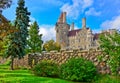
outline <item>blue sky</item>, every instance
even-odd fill
[[[81,28],[81,19],[84,17],[86,17],[87,21],[87,26],[91,28],[92,29],[94,33],[99,32],[102,30],[110,29],[117,28],[115,29],[120,29],[120,0],[25,0],[26,4],[26,6],[31,13],[30,17],[32,22],[36,20],[38,23],[40,27],[40,33],[44,34],[43,35],[43,40],[45,41],[51,39],[55,39],[55,31],[54,26],[61,12],[63,11],[67,12],[67,21],[70,25],[73,21],[75,23],[75,27],[77,28]],[[19,0],[13,0],[13,3],[11,7],[3,11],[3,15],[7,18],[12,21],[15,19],[15,12],[17,5],[17,1]]]

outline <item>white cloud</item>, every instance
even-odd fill
[[[79,29],[79,27],[78,26],[74,26],[74,29]]]
[[[55,26],[53,25],[42,25],[38,26],[40,27],[39,31],[40,29],[40,34],[43,34],[42,39],[44,42],[48,40],[53,39],[55,40],[56,35],[55,34]]]
[[[72,2],[73,4],[66,3],[59,9],[62,11],[63,11],[67,12],[68,17],[70,17],[74,19],[77,19],[81,12],[84,12],[85,9],[91,6],[92,6],[93,2],[93,0],[72,0]]]
[[[101,24],[101,28],[106,29],[120,29],[120,15],[118,16],[117,16],[113,18],[111,19],[113,20],[108,20],[104,22]]]
[[[98,16],[102,14],[101,13],[100,11],[96,11],[95,8],[90,8],[89,10],[85,12],[85,16],[86,15]]]
[[[93,0],[83,0],[82,6],[83,4],[83,9],[84,9],[91,6],[93,4]]]
[[[100,33],[102,31],[99,29],[94,29],[91,31],[95,34],[96,33]]]
[[[44,42],[49,40],[54,39],[55,40],[56,39],[56,35],[55,26],[53,25],[40,25],[39,28],[40,26],[39,32],[40,30],[40,34],[44,35],[42,37],[42,39]],[[78,26],[73,27],[76,29],[79,29]]]

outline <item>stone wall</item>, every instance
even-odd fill
[[[25,57],[25,58],[21,60],[17,60],[17,58],[14,63],[15,68],[17,66],[21,66],[29,68],[34,66],[33,65],[37,64],[39,61],[44,60],[51,60],[59,64],[59,65],[65,62],[69,59],[71,58],[75,58],[82,57],[88,59],[86,60],[91,60],[95,65],[97,68],[99,73],[104,73],[102,74],[107,73],[107,74],[111,73],[110,70],[109,66],[106,64],[106,62],[109,58],[109,56],[107,55],[103,55],[103,52],[99,51],[92,50],[90,51],[85,51],[75,50],[69,51],[61,50],[63,51],[59,52],[52,51],[48,53],[42,53],[41,55],[39,54],[29,54],[26,56]],[[101,59],[98,57],[104,57],[102,61],[98,59]]]
[[[26,68],[30,68],[29,64],[28,63],[29,59],[28,61],[28,55],[25,55],[27,56],[23,56],[25,57],[21,59],[16,58],[14,59],[14,63],[13,64],[15,69],[18,68],[22,67]]]
[[[4,64],[8,59],[4,58],[0,56],[0,64]]]

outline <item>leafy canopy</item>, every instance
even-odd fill
[[[109,55],[109,60],[107,62],[110,66],[111,70],[113,74],[117,74],[118,70],[118,69],[120,66],[120,32],[119,31],[112,34],[101,34],[100,39],[100,46],[102,50],[103,50],[105,54]]]
[[[43,46],[44,49],[49,52],[50,51],[55,50],[60,51],[60,47],[61,48],[59,44],[60,43],[58,43],[53,40],[48,40],[50,41],[46,41]]]

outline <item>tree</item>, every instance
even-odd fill
[[[2,8],[3,9],[7,8],[11,6],[12,0],[0,0],[0,12],[2,12]]]
[[[27,28],[29,25],[29,20],[30,22],[29,17],[30,13],[28,12],[26,7],[24,7],[25,5],[25,1],[23,0],[19,0],[18,2],[18,6],[16,10],[16,19],[14,24],[15,28],[19,31],[13,33],[9,35],[9,39],[10,39],[7,50],[6,49],[6,54],[8,58],[10,55],[11,59],[11,70],[15,69],[13,67],[14,58],[16,58],[16,57],[20,59],[23,58],[24,54],[25,56],[25,50],[27,43],[28,30]]]
[[[9,40],[8,40],[7,36],[6,36],[1,39],[3,40],[0,40],[0,56],[4,57],[5,51],[7,47],[7,44]]]
[[[110,66],[112,73],[113,74],[117,74],[118,73],[118,69],[120,66],[120,32],[116,32],[113,34],[101,34],[100,39],[100,46],[102,50],[103,50],[105,54],[109,55],[109,60],[107,62]]]
[[[8,35],[14,32],[17,32],[17,28],[16,30],[15,27],[11,24],[13,23],[9,23],[6,19],[6,21],[3,21],[0,25],[0,56],[5,57],[5,51],[6,51],[9,40]],[[3,18],[3,20],[4,20],[4,19]]]
[[[27,41],[28,45],[28,50],[27,48],[28,52],[32,52],[33,53],[37,52],[41,53],[42,49],[42,42],[44,41],[41,40],[42,34],[39,34],[39,27],[36,21],[30,26],[29,32],[28,43]]]
[[[43,50],[44,49],[49,52],[50,51],[55,50],[60,51],[60,47],[61,48],[59,44],[53,40],[49,40],[48,42],[47,40],[43,46]]]
[[[3,40],[1,39],[10,33],[12,33],[13,32],[18,30],[15,30],[14,26],[12,26],[12,22],[11,24],[1,13],[0,16],[0,40]]]
[[[0,56],[2,56],[4,51],[4,41],[0,40]]]
[[[5,36],[10,33],[13,32],[12,27],[10,25],[8,20],[1,14],[3,9],[5,9],[11,6],[12,2],[12,0],[0,0],[0,40],[2,40],[1,37],[2,35],[2,37]],[[3,22],[2,23],[2,21],[3,21]],[[12,30],[12,31],[11,32],[11,30]]]

